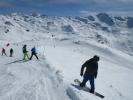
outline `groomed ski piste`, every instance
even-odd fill
[[[21,51],[22,44],[18,44],[18,46],[13,46],[15,53],[13,58],[10,57],[0,56],[0,60],[1,64],[0,69],[0,100],[63,100],[61,99],[68,100],[101,100],[92,94],[77,89],[71,86],[71,84],[75,78],[82,79],[79,74],[82,63],[86,60],[90,58],[95,54],[97,54],[100,56],[99,69],[98,76],[96,80],[96,91],[104,95],[106,100],[113,100],[111,99],[120,100],[132,100],[133,86],[132,87],[133,78],[132,57],[114,50],[108,48],[91,45],[92,44],[82,45],[70,44],[70,42],[66,42],[62,44],[57,43],[58,45],[53,46],[52,44],[43,46],[38,44],[37,49],[39,53],[39,60],[34,59],[29,61],[22,61],[23,57]],[[29,49],[31,46],[29,44]],[[33,45],[31,41],[32,46]],[[88,84],[89,87],[89,81]]]
[[[82,81],[82,77],[80,77],[80,70],[83,63],[87,60],[91,58],[95,55],[98,55],[100,58],[97,78],[95,81],[96,91],[101,94],[105,96],[103,100],[133,100],[133,94],[132,96],[133,90],[133,57],[117,49],[109,47],[105,44],[101,44],[90,40],[89,42],[83,37],[79,35],[71,34],[73,35],[67,34],[69,35],[59,32],[49,31],[48,33],[44,31],[44,35],[36,30],[36,32],[32,31],[28,33],[24,33],[20,27],[15,29],[12,27],[11,34],[1,35],[0,42],[0,48],[5,48],[8,56],[0,56],[0,100],[102,100],[94,95],[84,91],[74,88],[70,83],[74,83],[74,79],[78,79]],[[36,46],[38,58],[40,59],[38,61],[34,56],[32,60],[24,61],[23,60],[22,48],[24,44],[28,44],[27,45],[28,52],[30,56],[30,51],[33,46]],[[10,47],[14,49],[13,57],[9,57],[9,51]],[[10,43],[8,47],[5,44]],[[54,34],[53,38],[50,33]],[[87,85],[90,86],[88,81]],[[19,24],[24,24],[23,22]],[[29,29],[32,30],[32,28]],[[122,47],[122,45],[119,46]],[[108,37],[111,38],[113,37]]]

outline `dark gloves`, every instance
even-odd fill
[[[83,64],[81,68],[80,75],[82,77],[84,72],[85,64]]]
[[[94,77],[97,78],[97,72]]]
[[[80,74],[81,78],[83,75],[82,71]]]

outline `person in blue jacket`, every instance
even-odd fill
[[[38,59],[39,59],[37,55],[35,45],[31,50],[31,54],[30,61],[32,59],[33,55]]]

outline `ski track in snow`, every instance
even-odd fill
[[[64,100],[69,100],[69,98],[65,93],[65,87],[62,82],[61,79],[58,79],[59,77],[58,78],[55,70],[51,68],[50,67],[45,61],[45,59],[41,59],[38,61],[29,61],[21,63],[19,62],[8,63],[8,64],[2,67],[1,66],[0,72],[1,72],[0,74],[2,74],[0,78],[0,100],[63,100],[60,98],[64,98]],[[4,61],[6,58],[2,60]],[[4,70],[5,72],[1,71]]]

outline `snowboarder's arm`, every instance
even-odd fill
[[[80,75],[83,76],[84,68],[86,67],[86,63],[88,62],[85,62],[82,66],[81,68]]]
[[[98,65],[97,63],[96,68],[95,78],[97,78],[98,70]]]

